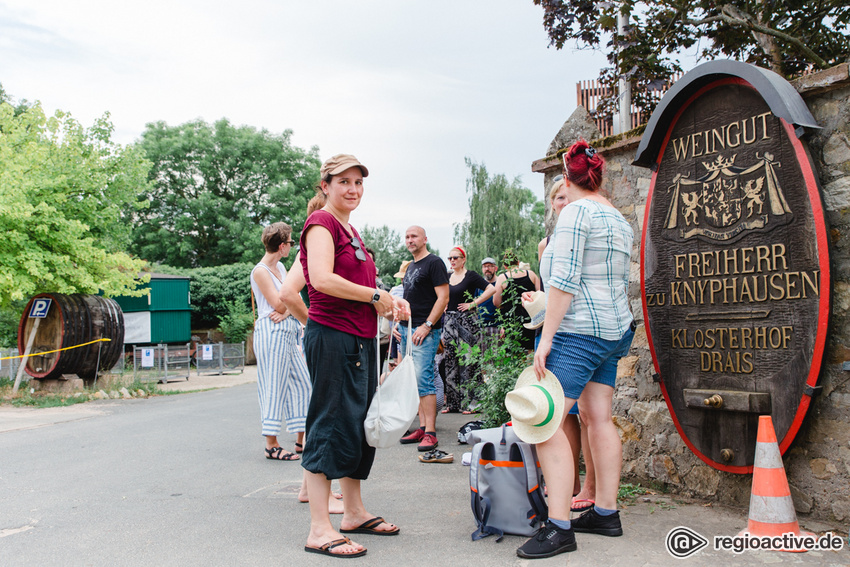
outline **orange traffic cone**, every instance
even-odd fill
[[[766,415],[759,418],[750,505],[747,530],[740,532],[740,536],[764,537],[762,536],[777,537],[790,532],[799,537],[814,535],[808,532],[802,532],[799,527],[771,417]],[[781,551],[806,551],[801,549],[784,549]]]

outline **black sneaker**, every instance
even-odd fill
[[[564,530],[556,526],[550,522],[548,522],[538,530],[537,534],[530,539],[518,549],[516,553],[520,557],[531,559],[551,557],[561,553],[575,551],[577,546],[573,530]]]
[[[597,513],[594,508],[592,508],[571,521],[571,525],[575,532],[584,533],[591,533],[613,537],[622,536],[623,532],[619,514],[619,510],[608,516],[603,516]]]

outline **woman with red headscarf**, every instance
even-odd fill
[[[472,407],[476,377],[481,374],[475,366],[462,365],[458,352],[461,342],[471,346],[477,343],[477,325],[473,314],[469,310],[485,300],[480,297],[472,299],[476,291],[486,291],[490,285],[479,273],[465,268],[467,256],[465,250],[458,245],[450,250],[448,258],[452,269],[449,280],[449,300],[444,317],[442,340],[444,347],[445,383],[446,381],[445,395],[446,405],[443,413],[455,412],[472,413]],[[465,399],[469,400],[470,404],[464,404]]]

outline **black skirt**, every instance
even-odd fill
[[[313,389],[306,422],[306,437],[301,466],[310,472],[325,474],[328,479],[348,478],[364,480],[368,477],[375,455],[375,449],[367,444],[363,424],[377,385],[376,339],[367,339],[346,333],[309,320],[305,331],[304,349]]]

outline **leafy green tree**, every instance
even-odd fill
[[[385,225],[378,227],[371,227],[366,225],[360,233],[366,246],[372,249],[375,253],[375,259],[379,274],[384,283],[392,285],[395,280],[393,275],[397,273],[402,262],[411,259],[411,255],[404,244],[403,236]]]
[[[636,87],[633,91],[633,103],[650,112],[657,101],[649,95],[649,87],[660,85],[682,70],[674,58],[686,49],[698,46],[700,58],[727,57],[769,68],[783,76],[792,77],[811,67],[822,69],[845,61],[850,50],[850,5],[844,0],[729,0],[725,2],[710,0],[605,0],[532,0],[544,10],[544,25],[552,45],[559,49],[573,41],[580,47],[606,50],[611,66],[601,73],[602,82],[614,88],[620,75],[624,74]],[[620,12],[629,16],[626,34],[617,35],[617,17]],[[602,102],[601,110],[606,113],[616,108],[616,89],[613,96]]]
[[[466,265],[474,270],[486,256],[492,256],[499,260],[505,249],[514,248],[521,261],[528,262],[536,271],[537,261],[537,245],[544,235],[544,203],[537,200],[533,192],[522,186],[518,177],[509,182],[503,174],[490,176],[483,164],[479,165],[467,158],[466,163],[471,172],[467,180],[470,210],[468,219],[454,227],[455,241],[465,245],[469,260]]]
[[[305,219],[307,202],[314,194],[313,187],[319,181],[318,148],[306,151],[292,145],[290,129],[278,135],[246,126],[235,127],[223,118],[212,125],[200,120],[173,127],[161,122],[148,124],[139,145],[154,165],[149,176],[154,186],[141,197],[151,206],[134,224],[132,251],[147,259],[178,267],[204,267],[256,261],[262,228],[273,222],[282,221],[292,225],[296,239]]]
[[[15,110],[15,115],[17,116],[33,106],[28,100],[22,99],[16,102],[13,96],[8,93],[0,83],[0,103],[7,103],[13,106]]]
[[[0,235],[0,308],[39,292],[78,293],[103,293],[108,296],[144,294],[144,290],[138,290],[136,276],[145,263],[124,252],[129,242],[129,217],[141,204],[136,201],[136,191],[146,191],[149,164],[137,149],[121,147],[111,141],[112,127],[107,115],[95,121],[92,127],[84,128],[68,114],[60,111],[48,119],[38,103],[21,110],[3,102],[0,106]]]
[[[0,348],[15,348],[17,344],[18,328],[22,313],[26,305],[26,301],[20,300],[18,301],[13,301],[8,305],[0,308]]]

